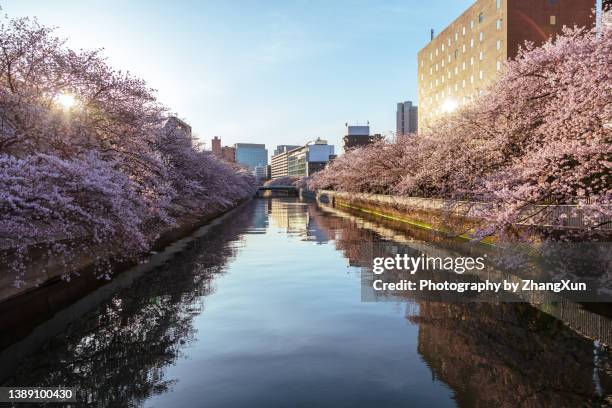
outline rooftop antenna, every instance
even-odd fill
[[[433,41],[434,37],[434,29],[432,28],[430,32],[431,34],[431,41]]]

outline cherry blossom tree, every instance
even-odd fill
[[[329,188],[342,191],[353,191],[490,202],[489,227],[482,230],[482,235],[499,232],[526,219],[561,225],[568,214],[555,205],[572,205],[575,213],[579,211],[587,228],[580,231],[581,236],[595,234],[612,216],[611,208],[610,169],[612,165],[612,95],[609,87],[612,82],[612,28],[603,24],[600,30],[581,28],[565,29],[563,33],[539,47],[527,43],[514,61],[508,61],[498,80],[478,99],[455,113],[436,122],[435,127],[410,138],[403,138],[393,143],[380,142],[348,152],[313,177],[308,184],[313,189]]]
[[[74,271],[73,260],[82,253],[93,254],[100,276],[109,276],[111,261],[136,259],[165,231],[181,223],[215,214],[232,206],[254,193],[253,176],[206,153],[190,132],[178,132],[164,126],[169,121],[169,113],[156,99],[155,92],[143,80],[109,67],[100,50],[74,52],[48,28],[29,18],[11,19],[4,18],[0,28],[0,269],[7,268],[15,272],[18,283],[29,262],[32,247],[44,248],[48,255],[62,261],[66,275]]]

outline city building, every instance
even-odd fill
[[[308,177],[318,171],[324,169],[327,163],[335,157],[333,145],[328,145],[326,140],[317,139],[313,144],[309,144],[292,150],[287,153],[287,175],[297,177]]]
[[[173,134],[175,132],[180,132],[185,136],[191,138],[192,134],[192,127],[182,120],[174,116],[171,116],[167,118],[162,126],[162,131],[167,135]]]
[[[253,172],[257,182],[262,182],[267,179],[266,178],[267,169],[267,165],[258,165],[254,167]]]
[[[313,142],[300,147],[282,145],[282,148],[275,150],[276,154],[271,158],[271,179],[287,176],[293,176],[298,177],[309,176],[322,169],[327,165],[327,163],[335,157],[333,145],[328,145],[326,140],[317,139]],[[294,148],[288,150],[289,146]]]
[[[595,21],[592,11],[596,5],[594,0],[478,0],[435,38],[432,31],[431,40],[418,54],[418,123],[420,129],[429,126],[439,117],[476,98],[487,86],[493,82],[503,66],[504,61],[516,57],[519,46],[526,41],[530,41],[538,45],[562,31],[563,26],[592,26]]]
[[[417,106],[413,106],[412,101],[405,101],[397,104],[396,121],[396,136],[399,137],[413,133],[417,133],[418,129],[418,110]]]
[[[214,137],[211,141],[211,148],[213,155],[214,155],[219,158],[222,158],[222,153],[221,140],[218,136],[214,136]]]
[[[376,140],[382,139],[382,135],[378,134],[370,135],[370,129],[369,125],[364,126],[356,125],[349,125],[345,124],[346,129],[344,139],[344,150],[347,151],[353,148],[363,146],[372,143]]]
[[[237,143],[234,145],[235,153],[235,162],[246,167],[252,171],[254,170],[256,166],[266,166],[268,163],[268,154],[264,144],[241,143]]]
[[[236,162],[235,153],[235,147],[225,146],[221,148],[221,156],[223,160],[227,162],[234,163]]]
[[[274,151],[273,155],[277,155],[287,151],[295,149],[301,146],[293,145],[277,145],[276,149]]]
[[[280,145],[274,150],[274,154],[271,158],[271,177],[272,179],[288,175],[288,167],[287,160],[289,151],[299,148],[301,146],[285,145]]]

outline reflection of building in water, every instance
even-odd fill
[[[449,385],[455,392],[455,398],[459,406],[472,407],[514,406],[535,407],[563,407],[594,406],[612,396],[612,377],[604,371],[603,364],[594,371],[593,360],[593,342],[577,335],[561,322],[525,304],[509,303],[496,304],[482,303],[461,303],[451,304],[428,302],[419,302],[418,313],[407,317],[419,326],[418,350],[437,378]]]
[[[270,225],[275,227],[284,229],[290,232],[299,232],[306,233],[309,217],[307,210],[307,206],[301,203],[297,203],[294,201],[285,201],[281,199],[272,199],[268,201],[268,212],[270,219]]]
[[[270,199],[268,202],[268,213],[271,225],[275,227],[287,230],[289,232],[297,234],[301,236],[306,240],[320,243],[324,243],[330,240],[330,236],[327,230],[319,225],[321,217],[314,206],[305,203],[292,201],[285,201],[281,199]]]
[[[264,233],[267,227],[269,222],[268,217],[269,210],[268,209],[269,203],[266,202],[264,206],[255,206],[254,211],[252,223],[252,228],[254,232],[258,230],[262,233]]]

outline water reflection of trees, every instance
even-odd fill
[[[609,351],[600,349],[598,367],[594,367],[594,343],[578,335],[561,321],[524,303],[448,303],[419,300],[407,318],[419,326],[418,350],[435,375],[451,387],[460,406],[470,407],[513,406],[540,407],[562,407],[595,406],[612,402],[612,370]],[[411,250],[409,246],[382,239],[373,231],[362,227],[358,219],[312,210],[311,217],[335,239],[335,244],[354,266],[371,267],[373,257],[382,256],[388,257]],[[423,232],[416,231],[412,238],[423,238]]]
[[[610,375],[609,357],[600,351],[601,362],[599,369],[594,366],[594,343],[583,339],[570,330],[561,322],[525,304],[507,303],[503,304],[475,303],[462,303],[450,304],[431,302],[419,302],[419,312],[408,318],[419,325],[418,350],[435,375],[455,390],[455,397],[460,406],[473,407],[524,407],[567,407],[596,406],[612,395],[612,379]]]
[[[109,301],[72,324],[66,332],[50,341],[38,352],[27,360],[8,383],[23,386],[68,386],[78,388],[82,402],[95,402],[95,407],[117,407],[140,406],[148,397],[167,391],[174,381],[165,379],[164,370],[181,355],[181,349],[195,337],[192,319],[202,311],[204,297],[213,291],[212,280],[215,274],[222,273],[226,263],[236,252],[236,242],[255,216],[256,203],[252,203],[230,220],[212,228],[209,234],[190,243],[187,249],[163,266],[151,272],[126,289],[120,291]]]

